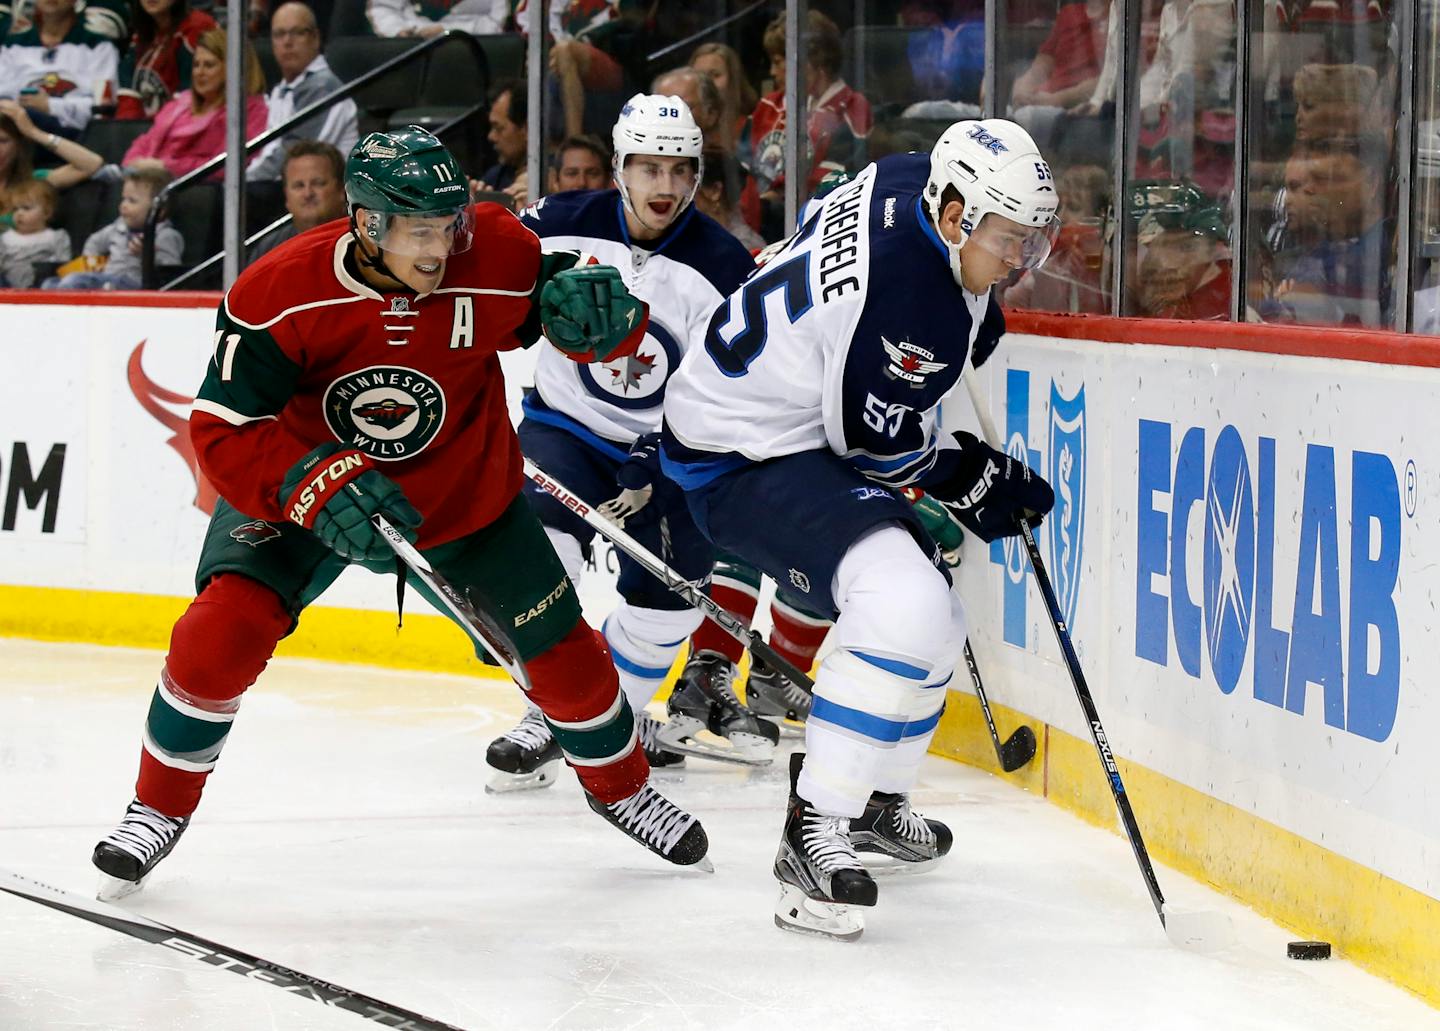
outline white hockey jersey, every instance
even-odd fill
[[[702,337],[693,343],[667,391],[664,471],[690,490],[746,463],[828,447],[873,480],[900,487],[947,474],[950,461],[941,456],[954,442],[937,434],[937,408],[957,384],[971,352],[983,362],[1004,332],[1004,316],[989,291],[978,297],[954,284],[946,250],[920,201],[929,171],[928,153],[883,158],[833,193],[778,254],[716,310]]]
[[[89,122],[98,84],[115,81],[118,67],[118,51],[113,42],[89,31],[78,22],[57,46],[49,47],[42,43],[38,26],[7,38],[0,50],[0,98],[16,99],[24,89],[32,88],[48,94],[50,111],[64,126],[80,129]]]
[[[658,431],[667,384],[681,362],[689,341],[701,339],[713,309],[755,269],[753,258],[731,233],[690,206],[660,239],[647,248],[630,243],[618,189],[599,191],[576,191],[549,196],[521,212],[521,220],[541,237],[544,250],[576,250],[618,268],[629,291],[649,305],[649,330],[636,354],[602,364],[577,364],[552,347],[540,348],[535,373],[536,392],[525,400],[525,416],[625,450],[640,435]]]

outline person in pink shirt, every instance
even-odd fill
[[[206,31],[198,40],[194,56],[191,88],[179,93],[159,111],[151,128],[135,140],[125,154],[123,164],[127,168],[161,166],[176,179],[196,169],[225,149],[225,30],[217,28]],[[250,139],[264,131],[267,119],[263,73],[257,57],[246,42],[246,136]]]

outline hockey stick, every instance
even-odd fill
[[[1176,911],[1165,901],[1118,767],[1087,683],[1050,579],[1031,527],[1022,517],[1017,524],[1028,554],[1034,578],[1045,605],[1077,698],[1083,711],[1096,752],[1106,772],[1110,790],[1122,824],[1158,916],[1170,940],[1178,946],[1199,951],[1210,951],[1225,947],[1234,936],[1228,918],[1217,912],[1192,913]],[[975,376],[963,376],[985,439],[991,447],[1002,450],[1002,444]]]
[[[268,983],[294,995],[357,1014],[386,1027],[415,1029],[419,1031],[464,1031],[457,1027],[282,965],[169,926],[115,906],[82,897],[0,869],[0,891],[167,949],[203,964],[223,969],[253,980]]]
[[[813,693],[813,680],[777,653],[754,631],[711,599],[696,583],[686,580],[612,521],[525,457],[524,472],[533,482],[583,519],[589,525],[723,630],[750,650],[753,655],[806,691]]]
[[[1021,724],[1002,744],[1000,739],[971,645],[967,638],[964,648],[964,656],[1000,765],[1005,772],[1014,772],[1028,763],[1036,753],[1037,743],[1034,733],[1028,725]]]
[[[504,631],[494,619],[476,606],[431,566],[427,559],[380,513],[371,518],[387,542],[414,575],[431,589],[467,632],[516,682],[527,694],[531,686],[519,653]]]

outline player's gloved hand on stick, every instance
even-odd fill
[[[652,433],[639,436],[630,448],[629,456],[616,470],[616,480],[622,490],[619,496],[599,506],[600,512],[623,526],[626,520],[640,511],[651,499],[654,487],[662,478],[660,467],[660,433]]]
[[[958,466],[949,479],[941,483],[926,486],[926,493],[944,502],[964,527],[986,542],[1019,533],[1019,520],[1023,518],[1033,529],[1054,506],[1054,491],[1041,476],[1023,463],[981,441],[969,432],[957,431],[954,435],[961,452]]]
[[[648,306],[633,296],[625,286],[618,270],[609,265],[588,265],[559,272],[544,285],[540,299],[541,329],[552,344],[572,359],[583,363],[607,361],[633,352],[643,338],[648,319]]]
[[[372,515],[381,514],[403,532],[416,529],[423,519],[395,482],[376,470],[373,461],[357,450],[343,449],[334,442],[317,446],[288,471],[278,496],[285,517],[309,530],[341,556],[352,561],[373,561],[393,558],[394,551],[371,522]]]

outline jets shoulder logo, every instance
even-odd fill
[[[655,316],[652,310],[646,336],[634,354],[601,364],[578,364],[574,366],[582,386],[587,393],[605,403],[629,410],[656,409],[663,401],[666,385],[672,373],[678,368],[682,355],[678,339]]]
[[[935,361],[934,353],[907,341],[892,343],[882,335],[881,342],[889,361],[884,371],[887,378],[905,380],[914,390],[925,387],[927,376],[945,369],[949,363]]]
[[[395,366],[373,366],[360,371],[348,373],[332,382],[324,393],[324,412],[327,424],[338,440],[376,460],[391,461],[412,457],[429,445],[443,425],[446,409],[444,393],[435,380],[413,369]]]

